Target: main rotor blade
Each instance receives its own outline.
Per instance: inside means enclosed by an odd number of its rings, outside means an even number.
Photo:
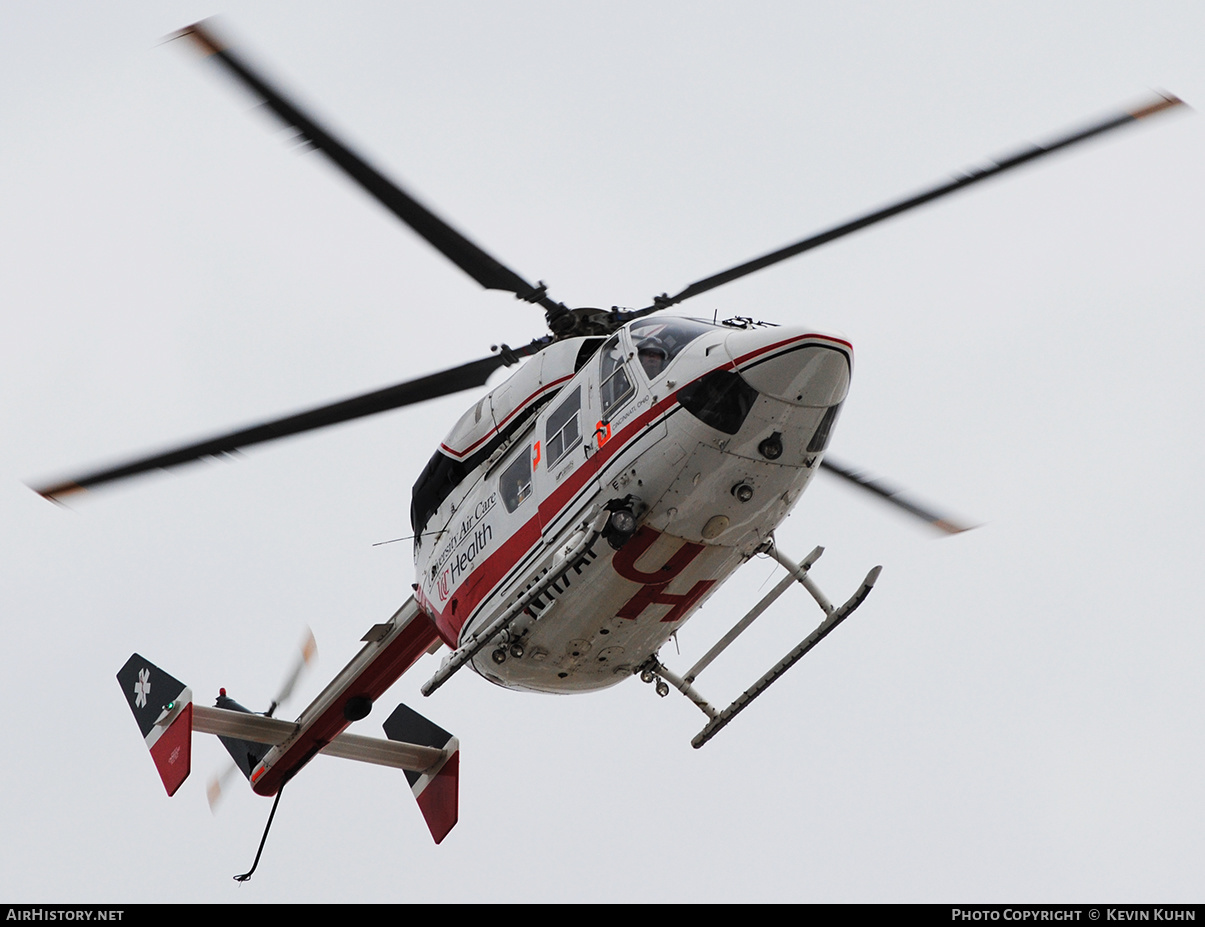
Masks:
[[[520,357],[533,355],[544,346],[541,342],[534,342],[517,349],[503,347],[497,354],[423,377],[288,416],[207,439],[33,489],[45,498],[57,502],[69,494],[159,469],[167,469],[204,458],[226,455],[250,446],[318,429],[484,385],[494,371]]]
[[[485,288],[512,292],[518,298],[544,306],[551,321],[568,311],[561,304],[548,298],[543,283],[534,286],[444,222],[369,164],[308,115],[216,35],[207,20],[185,28],[172,37],[190,38],[204,53],[213,57],[236,79],[261,99],[271,111],[327,157],[379,202]]]
[[[1044,156],[1168,109],[1184,105],[1183,101],[1172,95],[1162,94],[1138,108],[1113,115],[1087,127],[1052,140],[1043,145],[1033,145],[981,167],[973,167],[955,178],[762,256],[693,283],[674,296],[663,295],[655,298],[654,304],[632,315],[643,315],[671,306],[786,259],[810,250]]]
[[[872,479],[844,464],[839,463],[826,456],[821,463],[822,468],[914,516],[919,518],[938,529],[949,534],[956,534],[970,529],[975,526],[961,524],[951,518],[939,514],[906,497],[901,491],[880,481]]]

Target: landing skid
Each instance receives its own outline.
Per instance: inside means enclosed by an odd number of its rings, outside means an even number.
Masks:
[[[854,594],[841,606],[835,607],[811,579],[807,572],[823,553],[824,547],[816,547],[800,565],[795,563],[779,551],[770,540],[762,550],[785,568],[788,574],[765,596],[683,676],[678,676],[653,656],[637,670],[643,682],[656,684],[658,694],[668,694],[668,683],[688,697],[711,720],[690,743],[697,749],[706,743],[861,605],[873,587],[881,571],[881,565],[872,568]],[[802,585],[825,613],[825,618],[810,634],[725,709],[719,710],[709,703],[692,685],[699,674],[795,582]]]

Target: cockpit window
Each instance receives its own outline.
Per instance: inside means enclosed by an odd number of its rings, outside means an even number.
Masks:
[[[702,422],[726,434],[735,435],[739,431],[758,397],[759,393],[736,373],[724,370],[716,370],[681,388],[677,395],[679,403]]]
[[[508,512],[513,512],[532,492],[531,445],[526,445],[515,460],[502,472],[499,485],[504,504]]]
[[[821,420],[806,449],[809,454],[824,451],[828,444],[832,429],[842,405],[839,403],[828,408]]]
[[[670,317],[668,318],[644,319],[633,323],[629,329],[642,368],[650,380],[655,379],[683,349],[687,344],[706,333],[715,330],[714,326],[692,319]]]
[[[608,419],[612,410],[616,408],[633,395],[634,387],[625,362],[624,351],[619,342],[619,335],[614,335],[600,351],[601,358],[600,367],[600,384],[601,410],[604,420]]]

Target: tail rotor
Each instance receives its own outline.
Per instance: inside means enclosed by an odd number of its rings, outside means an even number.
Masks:
[[[215,814],[235,772],[240,771],[248,778],[251,771],[268,748],[264,745],[229,737],[220,737],[221,742],[231,755],[232,761],[219,772],[212,775],[207,784],[206,795],[211,812]],[[300,677],[317,659],[316,641],[311,629],[306,627],[304,636],[299,646],[299,651],[282,684],[263,716],[271,718],[276,710],[290,698]],[[228,697],[222,688],[218,700],[218,707],[249,713],[253,713]]]

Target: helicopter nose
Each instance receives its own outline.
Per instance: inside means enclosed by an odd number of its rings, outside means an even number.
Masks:
[[[757,328],[733,332],[725,339],[725,348],[741,377],[759,392],[794,405],[818,408],[834,406],[843,401],[848,391],[852,362],[852,347],[848,341],[838,336],[800,327]]]

